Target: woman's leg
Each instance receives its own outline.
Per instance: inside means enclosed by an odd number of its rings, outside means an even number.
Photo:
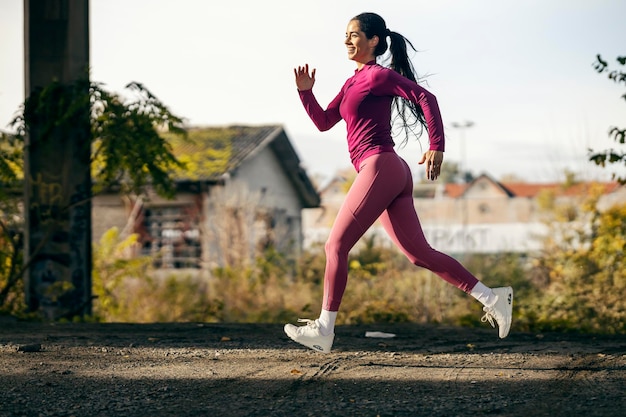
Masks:
[[[403,187],[402,180],[403,168],[394,152],[370,156],[361,164],[359,172],[340,209],[325,246],[326,258],[322,312],[317,320],[306,320],[307,326],[285,325],[284,331],[292,340],[317,351],[326,353],[330,352],[334,338],[334,323],[347,283],[348,261],[348,253],[360,238],[401,191]]]
[[[326,266],[324,280],[324,294],[322,308],[329,311],[338,311],[347,284],[348,264],[348,257],[349,251],[404,188],[404,169],[395,153],[382,153],[368,158],[360,165],[360,170],[343,203],[336,218],[325,246],[326,256]]]
[[[406,175],[397,179],[403,178],[404,184],[402,191],[380,216],[380,221],[392,240],[414,264],[425,268],[469,294],[479,280],[474,276],[455,259],[432,248],[427,242],[414,206],[412,193],[413,185],[409,166],[402,160]]]
[[[426,240],[414,207],[412,193],[413,186],[409,166],[402,160],[405,170],[405,187],[380,217],[381,222],[391,238],[413,263],[428,269],[455,286],[470,294],[484,305],[485,314],[481,321],[489,321],[492,326],[498,325],[499,337],[503,338],[508,335],[512,319],[513,290],[511,287],[491,288],[485,286],[455,259],[432,248]]]
[[[431,248],[426,241],[413,205],[411,172],[405,162],[394,153],[384,153],[367,158],[361,165],[360,170],[339,212],[325,246],[326,258],[322,312],[318,320],[307,320],[307,326],[296,327],[290,324],[285,324],[285,332],[293,340],[315,350],[328,353],[331,349],[334,338],[334,322],[347,284],[348,256],[350,250],[379,216],[390,237],[415,264],[429,269],[449,282],[467,292],[471,292],[479,281],[454,259]],[[500,288],[493,306],[485,307],[486,316],[491,323],[495,320],[500,328],[500,337],[507,337],[511,320],[512,288]]]

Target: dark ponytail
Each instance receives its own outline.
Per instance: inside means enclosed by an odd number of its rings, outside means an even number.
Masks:
[[[410,41],[400,34],[389,30],[383,18],[375,13],[363,13],[356,16],[351,20],[358,21],[360,28],[370,40],[374,36],[378,36],[379,42],[374,52],[377,57],[384,55],[389,49],[389,67],[410,80],[418,82],[415,70],[408,55],[407,46],[416,51]],[[423,130],[427,127],[423,111],[419,106],[408,100],[398,97],[394,97],[393,105],[395,110],[395,115],[392,121],[392,126],[401,128],[404,132],[405,137],[400,146],[406,144],[410,135],[421,136]],[[390,43],[386,42],[389,36]]]

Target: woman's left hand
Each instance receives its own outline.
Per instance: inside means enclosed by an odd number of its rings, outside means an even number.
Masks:
[[[443,160],[443,151],[430,150],[423,154],[422,158],[419,162],[420,165],[426,163],[426,175],[427,179],[435,181],[439,176],[441,172],[441,167]]]

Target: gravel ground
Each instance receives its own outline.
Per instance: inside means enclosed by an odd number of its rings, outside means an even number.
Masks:
[[[565,416],[569,417],[626,416],[626,335],[594,337],[589,335],[552,333],[536,334],[512,332],[508,338],[500,340],[491,328],[470,329],[409,324],[338,326],[333,353],[325,355],[302,348],[285,337],[279,324],[46,324],[0,319],[0,416],[446,416]],[[397,335],[387,339],[365,337],[366,331],[381,331]]]

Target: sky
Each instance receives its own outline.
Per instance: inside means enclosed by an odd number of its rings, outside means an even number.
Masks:
[[[497,179],[513,176],[529,182],[563,181],[565,170],[577,173],[582,180],[608,180],[616,168],[600,169],[587,160],[587,149],[604,150],[615,145],[608,135],[609,126],[626,127],[626,102],[621,97],[626,89],[594,71],[592,65],[598,52],[616,68],[616,56],[626,55],[625,1],[621,0],[385,0],[340,1],[236,0],[90,0],[90,54],[91,80],[103,83],[105,89],[125,95],[124,86],[133,81],[142,83],[190,126],[210,126],[282,124],[310,176],[327,179],[338,170],[350,167],[343,121],[327,132],[318,132],[303,109],[295,89],[293,68],[306,63],[317,69],[314,93],[324,108],[355,69],[343,43],[347,21],[364,10],[381,14],[390,30],[403,34],[419,50],[411,58],[424,86],[437,97],[446,130],[446,161],[456,162],[476,175],[486,173]],[[9,124],[24,99],[23,0],[0,0],[0,130],[11,131]],[[423,168],[417,163],[428,146],[427,134],[397,150],[413,168],[416,178],[423,178]],[[472,121],[471,128],[454,128]]]

